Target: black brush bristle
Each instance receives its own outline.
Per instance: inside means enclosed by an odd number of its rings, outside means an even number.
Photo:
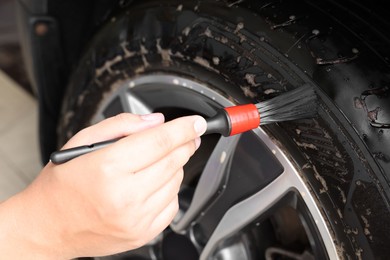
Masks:
[[[317,112],[318,104],[317,100],[317,96],[313,88],[310,85],[306,84],[293,90],[289,91],[269,100],[255,104],[260,114],[260,125],[262,125],[277,122],[287,121],[300,119],[314,117]]]

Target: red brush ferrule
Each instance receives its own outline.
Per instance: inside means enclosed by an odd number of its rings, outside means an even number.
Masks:
[[[229,107],[224,108],[230,118],[231,128],[230,136],[248,131],[258,127],[260,124],[260,115],[257,108],[254,104],[247,104],[245,105],[241,105]]]

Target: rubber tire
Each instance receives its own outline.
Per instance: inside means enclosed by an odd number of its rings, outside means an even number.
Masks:
[[[359,5],[349,2],[350,6],[343,7],[333,2],[322,1],[318,4],[304,1],[278,1],[270,3],[266,1],[195,1],[189,4],[174,0],[152,1],[131,5],[108,21],[93,38],[72,77],[64,99],[61,122],[58,129],[59,146],[79,130],[88,125],[104,96],[112,92],[113,86],[135,76],[154,73],[174,73],[195,79],[199,78],[218,89],[218,80],[224,80],[236,88],[220,90],[229,95],[244,95],[253,102],[258,102],[305,83],[313,84],[320,98],[319,116],[315,119],[276,124],[265,128],[286,151],[301,169],[302,174],[313,193],[334,237],[340,258],[385,259],[390,253],[389,241],[390,227],[389,189],[390,135],[389,124],[390,120],[389,83],[388,39],[377,33],[375,22],[361,19],[362,14],[370,12]]]

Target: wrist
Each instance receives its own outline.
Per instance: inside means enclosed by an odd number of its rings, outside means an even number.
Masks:
[[[29,188],[0,204],[0,251],[5,259],[63,259],[61,252],[63,247],[58,235],[57,236],[50,223],[45,215],[44,205],[39,206],[40,203],[39,198],[31,198]]]

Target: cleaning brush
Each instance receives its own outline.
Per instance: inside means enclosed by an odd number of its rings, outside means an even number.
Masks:
[[[249,104],[227,107],[218,111],[216,115],[206,120],[207,122],[207,130],[205,134],[218,133],[224,136],[231,136],[251,130],[259,126],[277,122],[280,122],[312,117],[317,113],[317,96],[313,88],[308,85],[304,85],[293,90],[284,93],[274,98],[255,104]]]
[[[308,85],[304,85],[293,90],[284,93],[271,99],[254,104],[247,104],[228,107],[219,110],[216,115],[207,119],[207,129],[205,134],[217,133],[227,137],[245,132],[256,128],[262,125],[273,123],[313,117],[317,112],[317,96],[313,88]],[[64,150],[57,151],[51,154],[50,161],[56,164],[64,163],[76,157],[102,148],[118,140],[118,138],[89,145],[81,146]]]

